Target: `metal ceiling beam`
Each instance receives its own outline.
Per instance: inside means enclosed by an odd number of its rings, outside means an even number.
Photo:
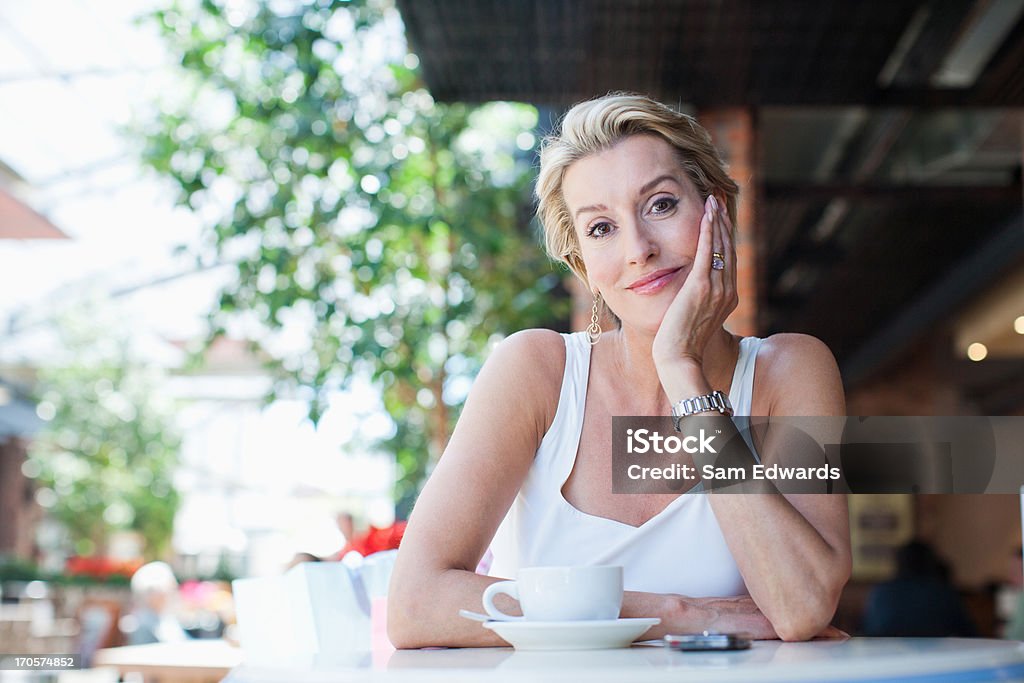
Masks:
[[[868,200],[872,199],[928,201],[937,200],[962,200],[993,202],[1011,202],[1021,200],[1022,186],[1019,179],[1015,183],[991,186],[945,185],[826,183],[767,183],[763,189],[763,198],[767,201],[825,201],[837,198]]]

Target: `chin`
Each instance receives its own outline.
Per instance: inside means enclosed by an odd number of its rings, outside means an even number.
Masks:
[[[656,335],[659,330],[667,310],[667,306],[655,314],[649,314],[632,316],[630,319],[619,318],[622,322],[622,327],[629,327],[645,335],[652,337]]]

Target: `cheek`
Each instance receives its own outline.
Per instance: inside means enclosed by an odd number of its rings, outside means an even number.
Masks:
[[[690,212],[682,218],[680,229],[680,242],[689,254],[695,254],[699,239],[701,222],[703,218],[703,212]]]
[[[617,279],[617,272],[614,266],[609,259],[602,258],[598,255],[583,253],[583,259],[587,274],[591,287],[603,292],[611,287]]]

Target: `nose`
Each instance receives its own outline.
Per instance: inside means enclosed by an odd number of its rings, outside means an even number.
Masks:
[[[625,246],[627,260],[630,264],[643,265],[651,258],[658,255],[659,247],[649,227],[644,221],[639,220],[628,226],[624,226],[626,235]]]

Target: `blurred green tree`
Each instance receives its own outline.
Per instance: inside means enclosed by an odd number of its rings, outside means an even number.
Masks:
[[[157,392],[161,372],[135,358],[127,332],[119,332],[116,323],[99,324],[94,310],[58,320],[61,353],[38,371],[36,390],[40,414],[47,418],[46,428],[31,442],[24,472],[38,482],[37,499],[67,530],[75,553],[82,555],[105,554],[111,533],[120,530],[137,531],[145,541],[144,554],[149,559],[162,558],[171,541],[179,497],[171,479],[177,466],[181,441],[175,427],[174,406]]]
[[[240,323],[270,356],[279,379],[274,393],[306,396],[314,422],[326,408],[329,394],[366,375],[378,386],[395,429],[379,446],[395,454],[400,469],[397,496],[409,499],[445,445],[471,380],[491,345],[506,334],[525,327],[556,323],[567,313],[564,297],[552,296],[562,277],[544,256],[530,222],[528,196],[537,112],[526,104],[494,103],[478,107],[436,103],[418,79],[416,57],[407,50],[398,13],[387,0],[235,2],[205,0],[157,12],[155,18],[172,53],[179,56],[188,88],[168,93],[142,129],[147,163],[176,184],[181,202],[208,220],[207,250],[198,256],[200,263],[230,262],[238,272],[211,315],[211,337]]]

